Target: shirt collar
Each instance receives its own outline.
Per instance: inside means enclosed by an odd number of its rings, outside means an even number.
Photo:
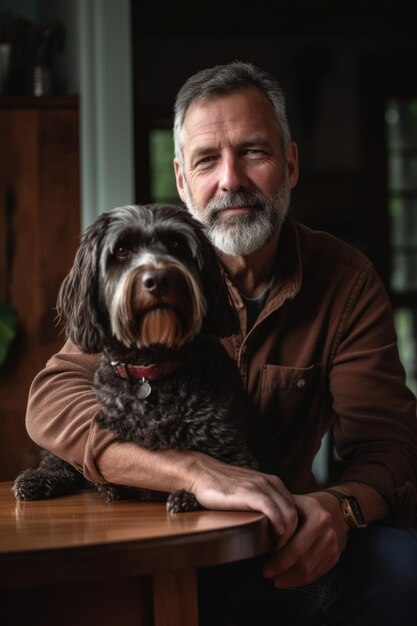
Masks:
[[[285,300],[294,298],[300,290],[302,282],[302,267],[299,235],[296,222],[288,217],[284,222],[278,244],[276,265],[277,271],[277,278],[269,294],[265,307],[265,313],[282,305]],[[236,306],[239,310],[244,307],[241,296],[227,275],[225,275],[226,281]]]
[[[300,290],[302,282],[302,268],[300,244],[299,234],[296,222],[288,218],[284,223],[278,245],[277,256],[277,279],[274,286],[271,291],[270,299],[279,297],[283,300],[294,298]]]

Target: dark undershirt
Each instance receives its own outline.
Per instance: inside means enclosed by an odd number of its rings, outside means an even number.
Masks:
[[[246,308],[247,314],[247,333],[251,329],[263,308],[265,304],[274,283],[276,278],[274,275],[269,284],[263,293],[258,296],[254,298],[248,298],[242,294],[240,295],[244,304]]]
[[[256,320],[264,307],[272,288],[278,279],[278,266],[282,264],[282,260],[279,259],[279,253],[278,253],[274,263],[272,276],[265,290],[258,296],[254,298],[248,298],[239,292],[247,312],[247,332],[249,332],[256,321]]]

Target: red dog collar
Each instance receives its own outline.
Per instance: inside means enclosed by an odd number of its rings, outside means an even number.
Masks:
[[[143,381],[152,381],[157,380],[175,372],[183,367],[185,363],[185,359],[176,359],[178,360],[165,361],[156,364],[142,365],[125,363],[117,361],[112,361],[111,363],[118,376],[123,379],[140,379]]]

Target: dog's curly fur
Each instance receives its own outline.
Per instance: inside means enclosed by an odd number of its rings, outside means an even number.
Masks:
[[[94,379],[94,387],[102,410],[96,418],[101,425],[114,431],[120,438],[154,450],[174,449],[201,451],[233,465],[257,468],[257,464],[247,445],[245,434],[249,402],[245,394],[236,365],[221,346],[219,339],[238,331],[238,321],[222,276],[216,253],[204,234],[202,227],[185,209],[166,205],[124,206],[104,214],[86,231],[71,270],[60,290],[57,308],[66,325],[67,336],[84,352],[103,354]],[[71,465],[46,452],[39,468],[25,470],[16,479],[13,489],[16,499],[27,500],[55,497],[70,493],[85,484],[84,478]],[[193,495],[182,490],[169,495],[144,489],[103,484],[95,486],[108,500],[125,499],[152,500],[167,499],[167,510],[174,512],[200,508]],[[115,372],[115,362],[142,365],[175,363],[175,370],[150,383],[150,395],[144,398],[142,381],[129,376],[123,378]]]

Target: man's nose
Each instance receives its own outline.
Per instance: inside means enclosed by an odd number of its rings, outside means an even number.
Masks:
[[[219,186],[222,192],[236,192],[238,189],[247,187],[247,177],[244,165],[237,156],[229,156],[223,159],[221,166],[219,182]]]

